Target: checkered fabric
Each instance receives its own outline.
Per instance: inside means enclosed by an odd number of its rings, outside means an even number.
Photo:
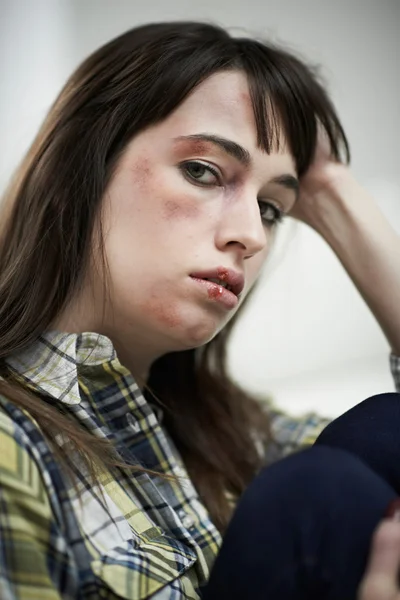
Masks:
[[[172,481],[138,471],[128,476],[123,470],[101,475],[101,490],[89,486],[87,472],[78,457],[70,456],[78,481],[77,491],[70,485],[34,420],[5,398],[0,396],[0,600],[87,600],[110,599],[199,600],[201,586],[206,582],[221,543],[221,537],[191,482],[181,458],[162,424],[162,413],[146,400],[129,372],[121,364],[109,339],[94,333],[70,334],[51,332],[40,337],[31,348],[10,357],[7,362],[17,379],[29,390],[47,395],[50,402],[59,403],[79,423],[97,437],[110,439],[124,460],[176,476]],[[299,420],[290,418],[265,405],[271,416],[276,442],[264,451],[269,462],[312,442],[328,421],[311,414]],[[392,366],[397,383],[400,379],[400,360],[392,357]]]

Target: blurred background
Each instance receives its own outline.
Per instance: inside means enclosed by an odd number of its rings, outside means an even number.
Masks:
[[[236,32],[264,37],[284,44],[311,63],[321,65],[322,73],[347,131],[352,150],[354,171],[360,180],[374,195],[385,214],[400,233],[400,67],[400,0],[236,0],[146,0],[0,0],[0,192],[4,189],[11,174],[32,140],[46,112],[68,76],[81,60],[103,43],[127,29],[149,21],[188,19],[211,21],[231,28]],[[332,417],[374,393],[393,390],[388,364],[389,347],[378,327],[333,253],[321,238],[307,227],[290,220],[283,226],[265,273],[251,304],[236,329],[230,348],[230,367],[236,379],[244,386],[261,396],[270,396],[284,409],[298,415],[312,409]]]

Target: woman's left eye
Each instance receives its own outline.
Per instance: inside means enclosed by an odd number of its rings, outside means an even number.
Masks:
[[[274,225],[280,223],[284,217],[284,213],[280,210],[274,205],[270,203],[259,201],[258,203],[259,205],[261,217],[264,222],[268,225]]]
[[[195,183],[212,186],[220,184],[219,173],[209,165],[196,161],[191,161],[185,163],[180,167],[186,177],[193,181]]]

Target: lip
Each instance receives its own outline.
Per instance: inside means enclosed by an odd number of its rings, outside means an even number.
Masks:
[[[191,276],[192,281],[196,283],[199,287],[206,291],[209,300],[216,303],[220,305],[225,309],[230,310],[236,308],[239,302],[239,298],[231,291],[230,291],[219,284],[209,281],[206,279],[198,278],[194,276]]]
[[[225,267],[217,267],[217,268],[205,271],[191,273],[190,276],[193,278],[202,280],[213,279],[219,279],[220,281],[225,283],[229,286],[230,290],[227,290],[223,287],[215,283],[213,284],[224,290],[234,294],[238,298],[243,290],[245,282],[244,277],[241,273]]]

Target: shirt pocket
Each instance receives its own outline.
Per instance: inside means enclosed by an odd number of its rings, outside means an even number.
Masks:
[[[128,600],[143,600],[149,598],[181,576],[192,567],[196,559],[195,553],[179,541],[161,534],[161,536],[147,539],[127,541],[101,555],[92,562],[91,566],[101,588],[113,594],[106,594],[106,599],[115,597]],[[193,597],[197,596],[193,588]]]

